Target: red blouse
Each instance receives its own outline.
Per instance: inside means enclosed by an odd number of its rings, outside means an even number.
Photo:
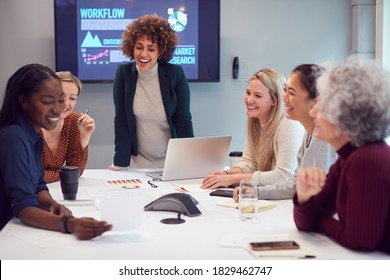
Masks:
[[[81,144],[79,130],[77,124],[78,114],[72,112],[69,116],[64,119],[64,124],[61,135],[59,146],[56,154],[54,155],[44,140],[44,144],[42,154],[42,165],[44,169],[44,178],[47,183],[55,182],[60,180],[59,175],[59,168],[64,165],[77,166],[80,168],[80,177],[82,174],[86,165],[88,157],[88,145],[83,151]],[[42,131],[40,131],[40,136],[44,139]]]

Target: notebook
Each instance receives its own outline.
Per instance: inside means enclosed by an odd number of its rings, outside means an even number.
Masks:
[[[152,172],[147,172],[146,175],[163,181],[178,180],[201,178],[205,177],[209,173],[218,170],[223,170],[225,165],[225,161],[227,157],[231,140],[231,136],[213,136],[211,137],[177,138],[171,138],[168,143],[167,151],[163,170]]]

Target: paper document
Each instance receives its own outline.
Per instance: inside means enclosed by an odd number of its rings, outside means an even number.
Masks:
[[[264,211],[275,207],[277,206],[276,204],[270,201],[266,200],[258,200],[257,207],[258,212]],[[217,206],[227,207],[230,208],[234,208],[238,209],[238,202],[232,201],[227,201],[229,202],[225,202],[217,203]]]
[[[127,189],[138,189],[144,183],[139,179],[112,179],[114,180],[109,180],[105,181],[105,184],[108,189],[115,190],[122,189],[120,188]]]
[[[75,206],[94,206],[95,204],[95,200],[93,199],[79,199],[81,200],[75,199],[77,200],[58,200],[57,202],[68,207]]]

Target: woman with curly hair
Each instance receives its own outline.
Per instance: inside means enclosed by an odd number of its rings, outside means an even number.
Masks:
[[[152,168],[163,167],[169,138],[181,137],[193,137],[192,117],[190,111],[190,92],[187,79],[181,66],[169,63],[178,41],[175,31],[171,29],[167,20],[154,14],[142,16],[131,22],[123,33],[123,41],[122,48],[124,55],[135,61],[119,65],[117,69],[113,87],[113,95],[115,110],[115,151],[113,164],[108,167],[112,170],[122,170],[130,166],[134,168]]]
[[[299,171],[296,184],[297,191],[294,197],[294,219],[298,229],[304,231],[317,231],[325,234],[347,248],[365,251],[379,250],[390,253],[390,147],[383,141],[390,133],[390,75],[372,61],[360,60],[356,58],[349,58],[345,63],[332,68],[319,77],[317,86],[319,93],[319,99],[316,105],[310,112],[315,119],[316,128],[313,133],[315,137],[331,144],[340,157],[331,167],[326,178],[323,171],[313,167],[305,169]]]

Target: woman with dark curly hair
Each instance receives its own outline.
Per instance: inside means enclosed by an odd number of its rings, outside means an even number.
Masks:
[[[320,94],[317,104],[310,112],[315,119],[316,128],[313,133],[315,137],[331,144],[340,156],[325,178],[324,171],[313,167],[305,169],[299,171],[296,184],[297,191],[294,197],[294,219],[299,230],[306,231],[316,231],[324,233],[345,247],[356,250],[368,251],[379,250],[390,253],[390,147],[383,141],[390,133],[390,75],[372,61],[366,61],[355,58],[349,58],[346,63],[335,67],[326,72],[318,80],[317,88]]]
[[[163,167],[169,138],[181,137],[193,137],[192,117],[190,111],[190,92],[188,82],[181,66],[169,63],[178,41],[176,33],[171,28],[167,20],[154,14],[142,16],[131,22],[123,33],[123,41],[122,48],[124,55],[135,61],[118,66],[113,87],[113,94],[115,110],[115,152],[113,164],[108,167],[112,170],[121,170],[130,166],[134,168],[152,168]]]

